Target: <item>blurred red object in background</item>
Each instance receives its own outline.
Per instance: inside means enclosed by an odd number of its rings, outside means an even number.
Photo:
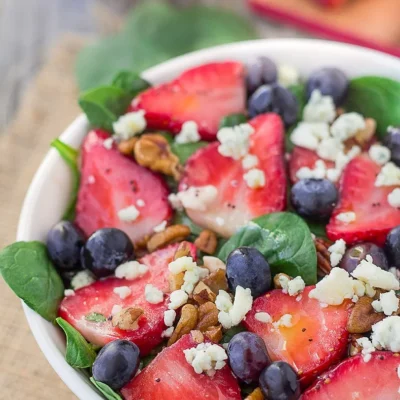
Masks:
[[[342,5],[349,1],[350,0],[312,0],[323,5],[324,6],[333,7],[337,7]]]

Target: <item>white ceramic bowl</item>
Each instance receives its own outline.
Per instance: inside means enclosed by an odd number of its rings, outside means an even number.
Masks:
[[[171,79],[187,68],[210,61],[232,59],[246,62],[259,55],[267,55],[278,63],[286,63],[296,66],[302,75],[306,77],[316,68],[323,66],[335,66],[341,68],[351,77],[372,74],[390,77],[400,80],[400,60],[378,52],[350,45],[316,40],[279,39],[277,40],[259,40],[226,45],[200,51],[177,58],[150,69],[142,75],[152,83],[159,83]],[[49,229],[60,220],[68,201],[71,185],[71,179],[68,168],[53,148],[48,153],[36,174],[26,196],[19,222],[17,241],[44,240]],[[80,400],[101,400],[100,396],[93,388],[87,378],[69,366],[64,359],[65,344],[63,333],[57,328],[24,305],[25,314],[38,344],[53,368]],[[88,124],[85,116],[80,116],[71,124],[61,136],[62,141],[78,148],[87,132]]]

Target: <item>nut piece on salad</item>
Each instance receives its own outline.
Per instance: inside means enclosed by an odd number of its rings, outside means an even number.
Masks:
[[[372,329],[372,325],[384,319],[385,315],[382,313],[377,313],[372,306],[373,298],[366,296],[360,297],[354,306],[350,314],[347,325],[347,329],[349,333],[358,334],[367,333]]]
[[[187,304],[182,307],[181,316],[175,329],[168,341],[168,346],[170,346],[180,339],[184,335],[189,333],[194,330],[197,324],[198,320],[198,311],[195,305]]]
[[[194,243],[198,249],[202,251],[207,254],[211,255],[215,253],[218,243],[218,240],[216,234],[212,231],[207,229],[202,231]]]
[[[155,250],[173,243],[179,242],[185,239],[189,236],[191,232],[189,227],[185,225],[173,225],[168,227],[163,231],[155,234],[148,240],[147,244],[147,248],[149,252],[153,252]]]
[[[126,308],[120,311],[112,316],[112,325],[119,328],[119,329],[128,331],[137,330],[139,326],[138,322],[140,318],[144,313],[143,309],[136,307],[129,307],[131,308]]]

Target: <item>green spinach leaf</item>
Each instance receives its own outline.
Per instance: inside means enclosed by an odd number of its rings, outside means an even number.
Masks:
[[[77,330],[71,325],[66,321],[60,317],[55,320],[63,330],[66,336],[67,345],[65,358],[69,365],[75,368],[87,368],[91,367],[96,358],[96,353],[93,348]]]
[[[66,144],[58,139],[56,139],[51,142],[51,146],[55,148],[70,168],[72,175],[73,184],[70,201],[64,214],[63,217],[64,220],[73,220],[75,215],[75,208],[80,182],[80,173],[78,163],[79,152],[75,149]]]
[[[246,123],[248,120],[247,116],[241,113],[236,113],[238,114],[231,114],[224,117],[222,119],[220,122],[219,128],[230,127]]]
[[[297,120],[300,121],[303,119],[303,111],[306,104],[307,103],[306,98],[306,88],[304,84],[302,83],[298,83],[300,84],[293,85],[288,88],[295,96],[297,100],[298,104],[298,113]]]
[[[107,400],[123,400],[123,399],[120,395],[107,385],[101,382],[97,381],[92,377],[91,376],[90,380],[93,384],[102,394]]]
[[[204,229],[199,226],[192,221],[185,212],[186,211],[176,211],[173,220],[172,224],[174,225],[179,224],[185,225],[189,227],[193,235],[198,236]]]
[[[85,318],[87,321],[99,323],[104,322],[108,319],[103,315],[103,314],[95,312],[93,312],[85,316]]]
[[[325,224],[321,223],[314,222],[310,221],[306,221],[307,224],[310,230],[316,237],[324,239],[327,239],[326,226]]]
[[[150,87],[150,83],[140,77],[140,75],[134,72],[126,71],[122,71],[117,74],[112,83],[112,86],[120,88],[129,94],[132,99],[140,93]]]
[[[54,321],[57,316],[58,307],[61,300],[63,298],[64,286],[62,281],[51,261],[48,256],[46,247],[42,242],[33,241],[31,242],[17,242],[3,249],[0,253],[0,271],[5,281],[14,292],[19,297],[32,309],[49,321]]]
[[[177,155],[181,164],[185,164],[191,155],[201,148],[202,148],[209,144],[208,142],[202,141],[198,141],[200,142],[180,144],[175,142],[174,141],[171,145],[171,149],[174,154]]]
[[[375,76],[367,76],[356,78],[351,81],[348,95],[344,106],[347,112],[353,111],[357,112],[366,117],[374,118],[377,122],[377,132],[380,138],[384,137],[388,126],[392,126],[400,125],[400,82],[388,78]]]
[[[246,331],[246,329],[242,326],[244,325],[238,325],[231,328],[226,331],[222,338],[221,343],[226,344],[224,343],[229,343],[230,341],[233,337],[234,336],[239,333],[242,332]]]

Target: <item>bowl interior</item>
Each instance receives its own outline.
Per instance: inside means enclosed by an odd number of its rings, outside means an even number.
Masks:
[[[210,61],[231,59],[247,62],[259,55],[266,55],[279,63],[285,63],[295,66],[303,76],[307,76],[315,69],[322,66],[336,66],[342,69],[351,77],[372,74],[400,79],[400,60],[378,52],[344,44],[315,40],[282,39],[284,40],[260,40],[222,46],[197,52],[168,61],[145,72],[143,76],[153,83],[158,83],[171,79],[187,68]],[[36,240],[44,240],[49,229],[60,220],[67,204],[72,183],[68,168],[55,150],[51,149],[40,166],[28,190],[19,222],[17,240],[23,241]],[[52,366],[78,398],[86,400],[100,400],[101,398],[84,375],[70,367],[64,360],[65,343],[63,335],[60,330],[42,318],[24,305],[24,309],[32,331],[40,347]],[[88,129],[88,124],[85,116],[80,116],[61,136],[62,141],[76,147],[80,145]]]

